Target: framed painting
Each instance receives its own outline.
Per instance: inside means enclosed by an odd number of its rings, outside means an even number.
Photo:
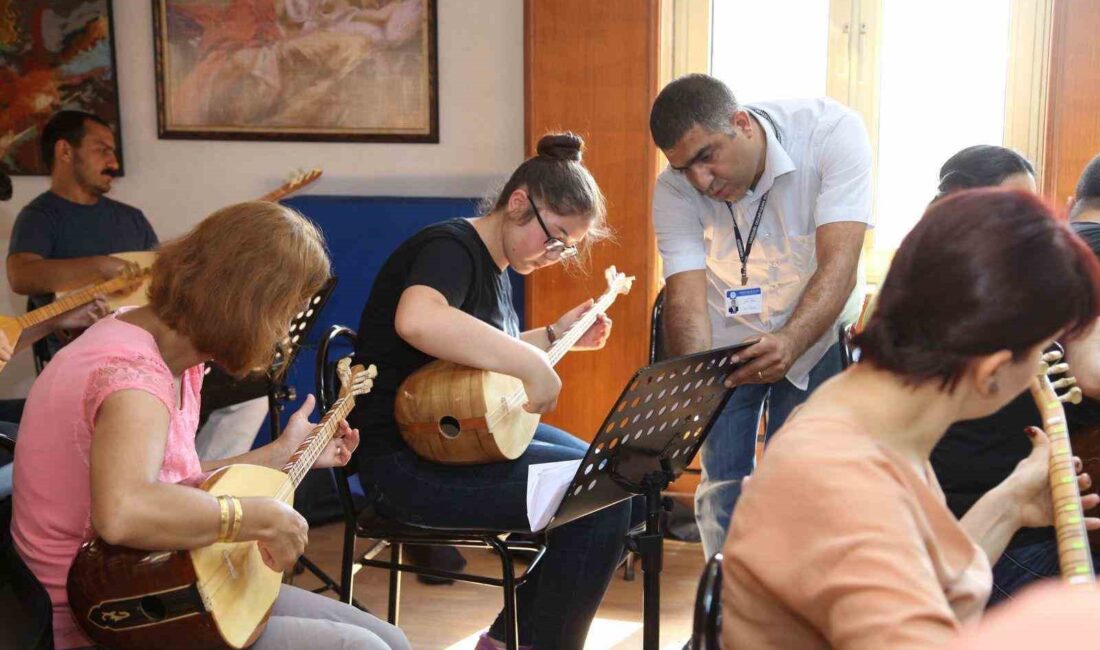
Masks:
[[[41,130],[52,115],[61,109],[78,109],[94,114],[115,126],[121,174],[123,170],[119,101],[110,0],[0,0],[0,170],[10,175],[49,175],[38,151]]]
[[[438,142],[438,110],[436,0],[153,0],[159,136],[168,139],[265,140],[396,142]]]

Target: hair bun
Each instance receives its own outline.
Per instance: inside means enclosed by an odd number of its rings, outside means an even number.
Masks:
[[[537,156],[557,160],[580,162],[582,158],[583,140],[580,136],[570,132],[554,133],[544,135],[539,141],[537,147]]]

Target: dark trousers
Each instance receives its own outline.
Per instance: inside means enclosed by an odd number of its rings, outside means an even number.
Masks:
[[[583,458],[588,444],[552,426],[539,424],[534,440],[522,456],[514,461],[473,466],[447,466],[421,460],[410,449],[388,455],[360,459],[361,482],[378,487],[383,496],[378,508],[386,515],[407,523],[443,527],[474,527],[519,531],[528,530],[526,498],[529,465]],[[548,536],[546,554],[517,592],[520,643],[542,649],[581,650],[593,619],[623,551],[624,539],[631,522],[631,501],[625,501],[553,530]],[[491,637],[504,639],[503,611],[490,628]]]
[[[1048,540],[1006,549],[993,568],[993,587],[988,606],[991,607],[1007,600],[1011,600],[1020,589],[1036,581],[1047,579],[1056,579],[1060,574],[1057,542],[1053,538]],[[1093,552],[1093,566],[1100,566],[1100,554]]]

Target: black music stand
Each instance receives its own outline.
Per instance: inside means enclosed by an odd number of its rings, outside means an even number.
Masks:
[[[723,381],[737,365],[729,359],[749,344],[742,344],[666,360],[640,369],[630,380],[600,428],[555,514],[546,527],[547,531],[637,495],[644,495],[646,503],[646,525],[644,531],[628,535],[628,546],[641,555],[644,578],[644,650],[657,650],[659,639],[659,599],[663,549],[663,535],[660,529],[660,514],[663,506],[662,493],[687,467],[698,451],[733,390],[725,387]]]
[[[306,308],[295,316],[290,325],[285,359],[282,352],[277,352],[270,367],[264,374],[240,379],[235,379],[213,364],[207,365],[202,391],[202,418],[203,422],[215,410],[267,395],[269,406],[269,419],[272,441],[281,433],[281,412],[285,403],[296,398],[295,390],[286,383],[287,374],[302,346],[303,341],[314,325],[336,286],[337,278],[332,276],[310,300]]]

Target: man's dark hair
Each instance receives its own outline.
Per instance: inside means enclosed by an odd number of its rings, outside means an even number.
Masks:
[[[720,80],[704,74],[689,74],[670,82],[658,95],[651,110],[650,121],[651,134],[657,147],[663,150],[671,149],[693,126],[698,125],[712,132],[731,133],[730,117],[740,108],[730,89]]]
[[[1082,173],[1075,190],[1075,198],[1070,217],[1074,218],[1084,211],[1100,210],[1100,154],[1089,162]]]
[[[93,114],[77,110],[63,110],[53,115],[43,128],[40,140],[40,152],[42,160],[50,172],[53,167],[55,146],[58,141],[64,140],[75,148],[79,146],[85,134],[85,126],[87,121],[92,121],[110,129],[112,127],[106,121]]]
[[[963,149],[952,156],[941,166],[937,199],[955,191],[996,186],[1012,175],[1025,172],[1034,175],[1035,171],[1033,165],[1024,157],[1011,149],[994,145],[976,145]]]

